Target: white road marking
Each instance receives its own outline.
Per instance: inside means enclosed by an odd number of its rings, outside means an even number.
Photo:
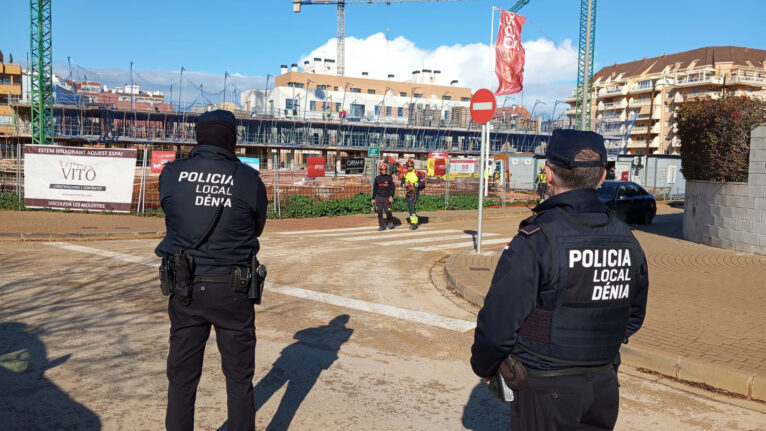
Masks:
[[[491,102],[479,102],[473,104],[473,109],[474,111],[481,110],[491,110],[492,108],[493,103]]]
[[[274,234],[285,235],[296,235],[316,233],[336,232],[353,231],[365,230],[369,230],[373,231],[377,229],[377,226],[365,226],[363,227],[346,228],[330,229],[307,230],[301,231],[292,231],[278,232],[274,232]]]
[[[422,251],[434,251],[445,250],[454,248],[469,247],[474,247],[474,242],[472,241],[470,242],[465,242],[446,244],[434,245],[436,246],[420,247],[410,248],[411,250]],[[508,243],[509,239],[504,238],[502,239],[481,240],[483,245],[498,244],[503,244]]]
[[[461,232],[458,230],[434,230],[430,231],[410,232],[404,232],[396,234],[389,234],[362,236],[356,236],[349,238],[339,238],[340,240],[345,241],[356,241],[373,240],[377,240],[387,238],[409,237],[414,236],[421,236],[435,234],[448,233]],[[426,240],[425,238],[420,240],[422,241]]]
[[[161,262],[160,258],[156,257],[148,258],[142,257],[90,247],[77,245],[64,242],[45,242],[44,244],[72,251],[91,254],[95,254],[104,257],[128,263],[139,264],[152,267],[157,268]]]
[[[396,245],[402,245],[422,243],[427,240],[429,243],[433,242],[458,239],[467,239],[471,235],[463,233],[458,235],[449,235],[434,237],[423,238],[419,238],[407,240],[401,240],[378,242],[373,243],[379,245],[391,246]],[[481,238],[492,236],[496,236],[501,234],[493,233],[485,233]]]
[[[464,332],[475,328],[475,322],[467,321],[440,316],[433,314],[386,305],[363,301],[305,289],[285,286],[276,287],[270,284],[271,289],[266,290],[287,295],[357,310],[383,315],[413,322],[420,323],[455,331]]]
[[[335,237],[353,235],[367,235],[371,237],[376,236],[387,236],[392,235],[386,231],[380,231],[376,228],[373,232],[348,232],[338,233],[318,234],[310,235],[314,238],[321,237]],[[400,232],[404,231],[404,227],[398,229]],[[429,230],[432,228],[420,228],[423,230]]]
[[[412,322],[420,323],[449,330],[464,332],[475,328],[475,322],[461,320],[418,311],[380,304],[294,287],[276,285],[271,282],[267,282],[268,291],[309,300],[382,315]],[[90,247],[76,245],[63,242],[45,242],[44,244],[72,251],[95,255],[128,263],[138,264],[157,269],[159,263],[159,258],[147,258]]]

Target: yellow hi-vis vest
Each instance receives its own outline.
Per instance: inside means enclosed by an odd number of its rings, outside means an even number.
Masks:
[[[545,174],[544,172],[540,172],[537,176],[537,182],[541,184],[543,184],[547,183],[547,179]]]
[[[408,172],[404,175],[405,182],[413,183],[416,187],[417,189],[418,177],[416,171],[412,170],[414,171]]]

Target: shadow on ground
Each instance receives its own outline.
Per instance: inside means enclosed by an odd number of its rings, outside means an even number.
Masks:
[[[3,393],[1,412],[2,429],[79,429],[96,430],[101,429],[101,421],[95,413],[71,398],[57,386],[43,375],[46,371],[64,363],[69,359],[70,355],[63,356],[52,361],[48,360],[45,346],[37,334],[29,330],[23,322],[0,323],[0,387]]]
[[[633,227],[637,230],[644,232],[676,239],[683,239],[683,213],[678,213],[674,214],[657,214],[654,218],[652,224],[648,225],[634,225]]]
[[[353,329],[346,327],[350,315],[344,314],[333,318],[328,324],[299,331],[293,337],[297,341],[283,349],[280,356],[274,363],[270,372],[254,386],[254,397],[256,412],[283,386],[287,383],[287,388],[274,415],[266,429],[268,431],[287,430],[298,409],[319,378],[322,371],[329,368],[337,359],[340,348],[352,335]]]
[[[489,391],[485,382],[480,379],[478,383],[474,388],[471,393],[467,404],[464,408],[462,419],[462,424],[465,428],[476,431],[505,430],[509,429],[510,425],[510,404],[502,402],[493,396]]]

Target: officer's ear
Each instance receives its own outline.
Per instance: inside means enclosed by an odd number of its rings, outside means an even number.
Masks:
[[[602,173],[601,178],[596,188],[597,189],[604,183],[606,176],[606,174],[607,172],[605,168]]]

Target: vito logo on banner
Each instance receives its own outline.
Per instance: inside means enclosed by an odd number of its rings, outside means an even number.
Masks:
[[[495,93],[497,95],[505,95],[517,93],[523,90],[523,74],[525,59],[525,51],[521,42],[521,30],[526,20],[525,17],[503,10],[502,9],[500,22],[495,49],[496,57],[496,62],[495,71],[500,85]]]
[[[84,148],[38,145],[24,145],[25,185],[25,206],[32,208],[41,208],[129,212],[131,207],[137,153],[136,149],[118,149]]]

